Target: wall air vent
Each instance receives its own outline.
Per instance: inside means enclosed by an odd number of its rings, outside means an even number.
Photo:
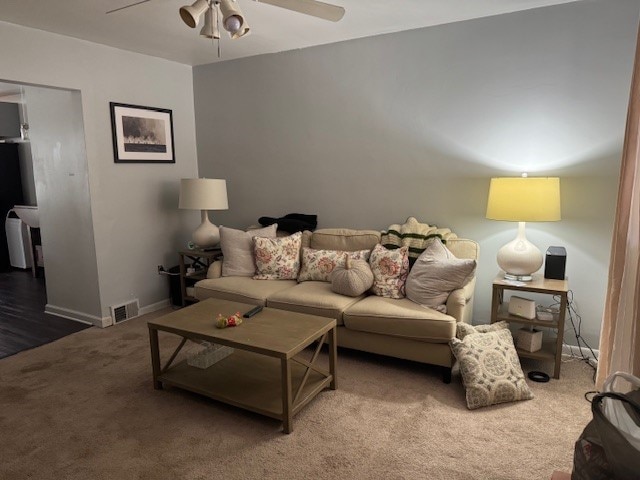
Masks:
[[[119,305],[115,305],[110,307],[113,324],[116,324],[121,322],[138,316],[139,314],[139,303],[138,298],[129,302]]]

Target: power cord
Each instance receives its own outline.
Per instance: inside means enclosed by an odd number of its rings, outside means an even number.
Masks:
[[[569,350],[572,357],[577,358],[586,363],[593,369],[593,380],[595,383],[595,378],[597,370],[597,366],[598,358],[594,351],[581,334],[581,329],[582,319],[575,306],[574,299],[573,300],[574,295],[572,290],[568,290],[567,295],[567,315],[575,336],[579,353],[579,356],[573,352],[574,346],[563,343]],[[548,308],[559,307],[560,303],[560,296],[554,296],[555,303]],[[588,349],[591,354],[590,358],[583,350],[583,348]],[[595,359],[595,366],[590,360]]]

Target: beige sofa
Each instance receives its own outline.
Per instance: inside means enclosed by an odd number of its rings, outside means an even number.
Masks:
[[[334,318],[338,324],[338,346],[436,365],[443,367],[443,379],[447,384],[450,380],[454,358],[448,343],[455,335],[457,322],[471,322],[475,277],[463,288],[450,293],[446,303],[447,314],[417,304],[408,299],[393,299],[369,295],[349,297],[332,292],[330,282],[308,281],[298,283],[294,280],[255,280],[249,277],[221,276],[221,266],[219,262],[213,264],[209,270],[208,278],[195,284],[195,297],[201,300],[213,297]],[[352,251],[372,248],[381,240],[380,232],[369,230],[321,229],[314,232],[304,232],[301,245],[317,249]],[[478,259],[479,245],[473,240],[454,238],[447,240],[446,247],[458,258]]]

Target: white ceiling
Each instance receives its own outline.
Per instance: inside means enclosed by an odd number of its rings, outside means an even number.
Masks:
[[[252,33],[240,39],[232,40],[223,34],[221,45],[222,54],[219,60],[213,43],[199,36],[200,25],[195,29],[190,29],[181,20],[178,14],[179,6],[192,3],[192,0],[155,0],[107,15],[106,11],[133,3],[137,0],[0,0],[0,20],[73,37],[191,65],[197,65],[268,53],[277,52],[447,23],[580,0],[326,0],[346,8],[346,14],[340,22],[334,23],[249,0],[238,0]]]

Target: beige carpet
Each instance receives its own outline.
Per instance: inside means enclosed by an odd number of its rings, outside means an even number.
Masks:
[[[0,479],[9,479],[497,479],[549,479],[553,470],[571,470],[574,442],[590,418],[590,407],[582,395],[593,388],[590,368],[581,362],[564,363],[561,380],[542,384],[529,383],[536,396],[535,400],[467,411],[459,375],[448,385],[443,384],[436,368],[354,352],[339,351],[339,390],[323,392],[294,418],[294,433],[285,436],[278,422],[175,389],[156,391],[152,389],[146,316],[106,329],[91,328],[47,345],[0,360]],[[161,336],[161,346],[177,343],[168,336]]]

